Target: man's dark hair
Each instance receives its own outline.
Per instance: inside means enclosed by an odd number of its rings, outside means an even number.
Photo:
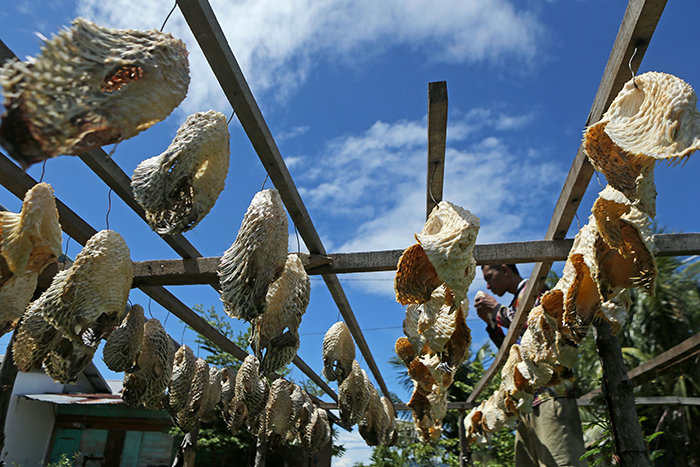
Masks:
[[[505,264],[506,268],[507,267],[512,270],[515,274],[520,275],[518,270],[516,264]],[[482,265],[482,271],[485,266],[494,267],[498,267],[499,265],[494,264],[492,265]]]

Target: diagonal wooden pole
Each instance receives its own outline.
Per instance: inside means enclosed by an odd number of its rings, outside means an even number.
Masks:
[[[626,82],[631,78],[628,63],[637,48],[632,65],[633,70],[637,71],[666,4],[666,0],[630,0],[619,30],[585,126],[596,123]],[[577,153],[558,200],[545,239],[564,239],[594,171],[583,150],[582,144]],[[515,343],[521,334],[527,319],[527,314],[532,308],[551,267],[552,262],[543,262],[535,265],[525,290],[525,299],[521,300],[508,333],[496,357],[468,398],[473,403],[486,386],[500,369],[507,359],[510,347]]]

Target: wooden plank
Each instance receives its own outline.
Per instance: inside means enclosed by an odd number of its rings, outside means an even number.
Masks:
[[[615,41],[585,126],[597,122],[630,76],[627,62],[636,48],[638,48],[632,66],[635,71],[639,66],[666,4],[666,0],[630,0]],[[557,202],[545,239],[560,239],[565,237],[573,219],[593,173],[592,167],[580,146]],[[512,325],[496,357],[468,398],[469,401],[474,401],[506,361],[510,347],[516,342],[527,319],[527,314],[533,306],[536,294],[540,289],[551,267],[551,263],[537,263],[533,270],[526,291],[526,299],[522,300],[512,321]]]
[[[466,402],[447,402],[447,410],[469,410],[477,406],[479,404],[475,404]],[[337,402],[318,402],[318,406],[323,409],[330,410],[335,410],[339,408]],[[393,403],[395,410],[400,411],[405,411],[412,410],[404,403]]]
[[[6,156],[0,152],[0,182],[7,190],[20,199],[23,199],[27,191],[33,187],[37,182]],[[59,215],[59,221],[63,231],[83,246],[97,231],[88,224],[74,212],[58,199],[56,199],[56,204]]]
[[[637,72],[665,6],[668,0],[630,0],[612,49],[590,112],[584,126],[592,125],[598,121],[627,81],[632,77],[628,67],[629,61],[637,47],[637,50],[631,68]],[[555,208],[553,217],[545,238],[564,238],[569,228],[594,171],[583,150],[582,144],[579,148]]]
[[[654,379],[665,370],[693,355],[700,352],[700,333],[697,333],[679,344],[653,358],[641,365],[630,370],[627,375],[634,386],[638,386]],[[600,388],[582,396],[581,399],[590,399],[600,393]]]
[[[426,200],[427,204],[426,219],[437,204],[442,200],[443,190],[447,124],[448,112],[448,98],[446,81],[439,82],[429,82],[428,87],[428,103],[427,126],[428,153],[427,176],[427,191]]]
[[[671,366],[700,351],[700,332],[693,336],[641,365],[629,371],[628,376],[635,386],[640,385],[654,379],[663,371],[667,369]]]
[[[218,283],[217,270],[221,257],[163,260],[154,260],[133,262],[134,272],[133,288],[143,285],[185,285]],[[474,255],[478,265],[491,264],[501,264],[564,261],[568,254],[574,239],[563,239],[475,245]],[[301,255],[308,275],[339,274],[397,270],[396,266],[402,250],[349,253],[334,253],[326,255]],[[684,233],[680,234],[658,234],[653,237],[658,249],[657,256],[687,256],[700,254],[700,233]],[[46,271],[46,275],[53,275],[56,271]],[[41,281],[48,280],[42,276]]]
[[[325,255],[326,251],[269,129],[211,7],[207,0],[179,0],[178,5],[229,101],[234,109],[236,115],[275,187],[278,191],[290,217],[311,254]],[[337,278],[333,275],[323,275],[324,279],[348,327],[366,362],[384,394],[388,397],[389,393],[354,315]]]
[[[696,397],[678,397],[671,396],[667,397],[634,397],[635,405],[650,405],[673,406],[700,406],[700,398]],[[590,398],[581,398],[576,400],[579,407],[589,407],[597,404]]]

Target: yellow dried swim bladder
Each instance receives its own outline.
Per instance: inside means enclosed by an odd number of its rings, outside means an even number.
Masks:
[[[185,98],[190,83],[188,53],[183,42],[155,29],[146,31],[105,28],[79,17],[71,25],[44,43],[38,56],[27,62],[9,61],[0,70],[0,80],[6,109],[0,125],[0,142],[25,168],[33,163],[63,154],[76,155],[96,147],[128,139],[167,117]]]

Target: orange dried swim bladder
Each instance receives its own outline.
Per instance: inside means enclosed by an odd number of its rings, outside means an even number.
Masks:
[[[543,296],[541,305],[530,312],[527,328],[519,345],[514,345],[502,370],[501,388],[465,418],[468,441],[488,441],[489,432],[484,425],[483,419],[499,420],[491,412],[496,407],[504,407],[513,414],[531,411],[532,392],[538,387],[553,385],[572,375],[569,369],[577,358],[577,346],[585,335],[592,320],[596,317],[608,320],[616,333],[625,322],[629,300],[629,289],[639,287],[649,294],[653,294],[657,271],[654,256],[655,250],[651,225],[656,209],[655,204],[654,167],[658,160],[680,163],[700,147],[700,113],[697,109],[697,97],[691,87],[679,78],[663,73],[645,73],[628,82],[598,123],[588,128],[584,136],[584,149],[593,166],[605,175],[609,184],[600,194],[593,207],[589,222],[577,234],[562,275],[554,289]],[[504,425],[496,422],[494,429]]]
[[[38,56],[28,62],[10,61],[0,68],[0,78],[5,108],[0,126],[0,141],[7,151],[25,168],[34,163],[64,154],[76,155],[94,148],[128,139],[167,117],[185,98],[190,81],[188,53],[183,42],[159,31],[120,30],[102,27],[82,18],[76,18],[71,26],[44,43]]]
[[[414,394],[409,406],[414,411],[414,422],[424,441],[433,442],[439,438],[447,401],[447,389],[453,381],[453,373],[466,358],[471,340],[471,334],[466,322],[468,311],[467,291],[475,276],[476,262],[473,257],[473,250],[480,225],[479,219],[467,210],[443,200],[431,212],[421,232],[415,235],[417,242],[405,250],[399,261],[394,283],[397,301],[406,306],[403,326],[405,337],[396,341],[396,351],[406,366],[415,386]]]

